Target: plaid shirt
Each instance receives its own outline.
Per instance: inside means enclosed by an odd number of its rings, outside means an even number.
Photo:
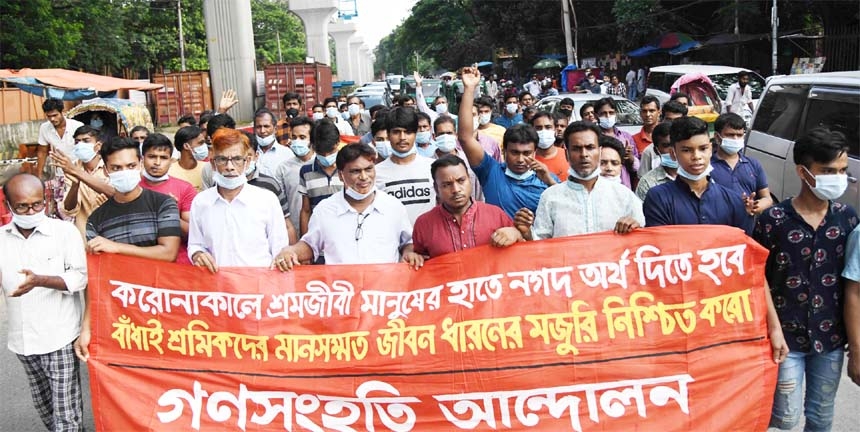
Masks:
[[[275,129],[276,140],[281,144],[287,146],[290,142],[290,131],[291,133],[290,123],[289,119],[282,119],[277,122]]]
[[[610,95],[614,95],[626,97],[627,95],[627,88],[625,84],[620,82],[617,86],[612,86],[611,84],[608,88],[608,92]]]

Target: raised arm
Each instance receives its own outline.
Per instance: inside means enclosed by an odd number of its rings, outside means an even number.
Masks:
[[[464,86],[464,91],[459,109],[459,124],[458,137],[470,165],[475,166],[480,165],[484,158],[485,151],[474,135],[472,110],[474,101],[475,92],[480,80],[480,76],[476,68],[467,67],[463,69],[462,78],[462,82]]]

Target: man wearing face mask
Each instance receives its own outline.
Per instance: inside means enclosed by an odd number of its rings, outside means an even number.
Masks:
[[[188,248],[188,255],[193,264],[215,273],[221,266],[252,267],[267,267],[279,250],[289,244],[289,240],[282,208],[276,195],[265,189],[248,184],[246,172],[252,150],[248,136],[239,131],[231,129],[221,129],[213,137],[213,155],[211,159],[216,186],[198,194],[192,204]]]
[[[302,166],[299,173],[299,185],[297,191],[302,201],[301,208],[299,236],[304,235],[308,229],[308,225],[314,209],[320,202],[343,189],[343,184],[337,172],[336,161],[340,136],[336,126],[328,120],[321,120],[315,127],[313,141],[316,155],[314,161],[310,164]]]
[[[312,110],[312,119],[315,121],[321,120],[326,117],[325,116],[325,108],[323,104],[317,103],[313,105]]]
[[[577,93],[592,93],[597,94],[601,93],[601,83],[597,81],[595,76],[592,72],[588,72],[584,81],[580,83],[580,87]]]
[[[168,172],[172,163],[171,154],[174,147],[166,136],[158,133],[153,133],[148,136],[143,144],[143,169],[140,187],[170,196],[176,201],[180,214],[180,225],[182,233],[182,238],[176,260],[178,264],[191,264],[187,256],[188,223],[190,218],[191,203],[196,195],[196,190],[191,184],[183,180],[171,177]]]
[[[499,206],[511,217],[521,208],[536,209],[540,194],[550,185],[554,184],[559,180],[541,163],[533,158],[538,140],[537,134],[530,125],[517,125],[507,130],[503,138],[504,164],[499,163],[487,154],[473,134],[473,102],[475,89],[479,83],[479,74],[476,68],[467,67],[463,69],[463,83],[465,88],[460,109],[460,126],[458,137],[471,167],[477,175],[481,183],[487,203]]]
[[[433,159],[435,158],[436,149],[433,140],[433,133],[431,129],[431,123],[430,116],[423,112],[419,112],[415,113],[418,117],[418,129],[415,140],[418,155]]]
[[[372,141],[368,144],[375,149],[377,153],[376,164],[380,163],[390,157],[391,151],[391,145],[388,140],[387,131],[387,124],[386,119],[388,111],[387,108],[384,113],[373,121],[371,128]]]
[[[533,212],[528,209],[519,210],[514,219],[515,225],[526,240],[537,240],[613,230],[620,234],[626,234],[645,224],[641,203],[632,191],[620,184],[601,177],[599,140],[601,136],[600,131],[593,123],[579,121],[570,124],[565,131],[565,139],[569,164],[567,181],[549,187],[541,196],[537,211]]]
[[[258,143],[257,145],[254,134],[243,132],[247,135],[250,143],[249,160],[245,168],[244,172],[247,179],[247,184],[270,191],[276,196],[281,207],[290,243],[294,243],[297,239],[297,235],[295,227],[291,221],[291,207],[290,202],[280,182],[273,177],[260,173],[258,166],[258,160],[260,156]]]
[[[356,96],[350,96],[347,101],[348,122],[352,129],[352,135],[357,136],[361,136],[370,131],[371,120],[369,114],[362,112],[362,100]]]
[[[555,146],[556,138],[556,134],[554,120],[551,114],[542,110],[533,116],[531,123],[538,135],[537,149],[535,155],[535,159],[545,165],[547,170],[563,181],[567,179],[568,163],[565,155],[563,151]]]
[[[846,303],[845,282],[840,276],[850,258],[845,253],[850,233],[858,226],[858,216],[854,208],[836,201],[848,187],[848,142],[842,133],[818,126],[795,141],[793,151],[796,174],[801,180],[799,194],[767,209],[758,218],[753,237],[770,252],[765,269],[765,274],[781,325],[777,330],[785,339],[790,350],[784,362],[780,364],[769,427],[785,430],[793,429],[800,419],[799,412],[805,412],[805,430],[831,431],[834,414],[834,402],[842,374],[845,344],[849,341],[846,334],[846,324],[857,320],[847,315],[852,309],[842,311]]]
[[[255,138],[259,148],[258,152],[259,156],[257,169],[263,174],[273,176],[278,167],[282,163],[294,155],[287,147],[276,142],[275,131],[276,120],[273,113],[264,107],[255,112],[254,125]]]
[[[563,115],[569,119],[573,118],[572,117],[574,106],[574,101],[570,98],[565,97],[559,103],[559,107],[558,112]]]
[[[484,201],[483,192],[479,181],[476,175],[469,165],[465,154],[459,144],[457,137],[456,127],[452,118],[448,117],[439,117],[434,124],[434,132],[435,136],[434,141],[436,152],[433,159],[438,159],[447,155],[454,155],[462,159],[466,166],[472,188],[471,195],[474,201]]]
[[[496,141],[499,147],[500,147],[506,128],[492,122],[493,111],[495,104],[495,100],[487,96],[481,96],[475,102],[475,106],[477,107],[478,119],[478,125],[477,129],[479,133],[489,137]]]
[[[752,220],[746,212],[743,198],[736,192],[711,181],[709,177],[713,169],[710,164],[712,153],[712,145],[709,139],[707,123],[697,117],[683,117],[674,120],[670,128],[670,139],[672,143],[672,152],[678,164],[676,180],[653,187],[649,190],[643,205],[647,226],[703,224],[728,225],[742,229],[748,233],[752,233]]]
[[[607,97],[595,102],[594,107],[600,129],[603,134],[618,139],[624,147],[624,152],[621,156],[624,164],[624,169],[621,176],[622,183],[631,188],[635,188],[638,179],[637,174],[640,164],[639,153],[632,135],[616,127],[617,107],[614,99]]]
[[[716,150],[711,159],[713,170],[711,177],[713,181],[725,187],[733,189],[744,197],[748,213],[752,216],[760,214],[773,204],[767,182],[766,174],[758,161],[742,154],[746,124],[740,116],[734,113],[727,113],[719,116],[714,124],[715,133],[713,146]]]
[[[333,195],[319,204],[309,222],[308,232],[295,244],[280,251],[272,263],[272,267],[286,272],[299,264],[312,261],[324,254],[327,264],[375,264],[404,262],[417,269],[423,265],[423,257],[413,252],[412,235],[412,224],[404,206],[399,200],[375,188],[375,150],[368,145],[358,143],[345,146],[338,152],[336,163],[338,173],[344,185],[344,190]],[[394,111],[405,111],[401,108]]]
[[[505,105],[505,111],[499,116],[492,120],[493,123],[507,129],[523,122],[522,114],[518,111],[520,107],[519,100],[516,94],[507,94],[504,99]]]
[[[78,360],[75,355],[74,342],[80,335],[82,316],[80,301],[87,284],[87,262],[82,238],[72,223],[48,218],[45,213],[46,204],[45,189],[39,178],[29,174],[20,173],[13,176],[3,185],[4,203],[12,212],[12,222],[0,227],[0,292],[4,297],[8,319],[8,349],[16,354],[26,373],[34,406],[46,428],[51,431],[84,431],[82,394]],[[7,390],[4,396],[6,400],[27,397]]]
[[[670,132],[671,122],[662,122],[655,127],[651,134],[653,141],[651,145],[659,155],[660,161],[658,165],[640,178],[636,191],[637,196],[644,202],[649,190],[657,185],[669,182],[674,181],[677,173],[678,163],[673,157],[671,150],[672,146],[670,139]]]
[[[304,108],[303,101],[300,95],[294,92],[286,92],[282,98],[284,113],[285,111],[285,117],[277,121],[275,128],[275,133],[276,139],[281,145],[288,146],[290,139],[290,121],[294,118],[301,116],[306,115]]]
[[[73,133],[76,142],[73,153],[77,161],[73,162],[70,158],[57,149],[51,152],[51,156],[57,166],[63,169],[65,175],[66,191],[64,197],[62,210],[66,216],[74,218],[75,225],[80,231],[82,236],[85,236],[87,218],[93,211],[107,200],[115,192],[108,182],[107,177],[103,169],[103,161],[98,153],[101,148],[102,144],[98,131],[88,126],[82,126]]]
[[[178,130],[174,136],[174,146],[180,153],[180,157],[176,162],[171,164],[168,174],[173,177],[187,181],[199,192],[203,190],[203,177],[204,161],[208,161],[209,151],[206,141],[206,135],[204,131],[196,126],[187,126]]]
[[[330,121],[334,123],[341,135],[352,135],[353,133],[352,128],[347,121],[342,118],[339,111],[337,99],[333,97],[329,97],[324,100],[325,111],[325,115]]]
[[[289,202],[291,224],[297,231],[300,224],[302,197],[298,192],[300,178],[299,173],[301,168],[314,162],[315,158],[315,153],[311,142],[316,121],[304,116],[300,116],[291,120],[291,135],[290,148],[294,156],[282,163],[277,169],[274,177],[280,185]]]
[[[375,177],[376,187],[396,198],[406,207],[410,223],[414,223],[418,216],[430,210],[436,203],[435,191],[432,187],[432,178],[430,174],[431,159],[417,154],[416,135],[418,131],[418,115],[414,110],[402,107],[397,107],[389,111],[386,119],[387,127],[387,134],[391,147],[391,154],[388,159],[378,164]]]

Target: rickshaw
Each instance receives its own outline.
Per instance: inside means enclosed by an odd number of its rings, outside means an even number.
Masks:
[[[425,101],[428,105],[432,105],[436,97],[442,94],[441,87],[442,80],[438,79],[422,79],[422,90]],[[409,95],[413,97],[416,97],[416,83],[413,77],[406,77],[400,80],[400,90],[402,95]]]
[[[721,100],[718,95],[716,89],[708,76],[700,73],[690,73],[683,75],[674,82],[670,89],[670,95],[680,91],[686,93],[689,97],[688,115],[700,118],[710,125],[708,126],[713,128],[713,123],[720,114],[721,110]]]
[[[101,129],[102,134],[106,136],[116,136],[125,137],[130,135],[130,130],[136,126],[143,126],[153,132],[154,126],[150,113],[147,107],[129,100],[113,98],[96,98],[84,101],[67,112],[67,117],[80,121],[85,124],[90,125],[92,120],[98,115],[104,123]]]

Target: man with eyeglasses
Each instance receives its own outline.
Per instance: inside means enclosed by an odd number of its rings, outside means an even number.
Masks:
[[[413,252],[412,229],[405,206],[396,198],[375,188],[375,167],[376,151],[368,145],[358,143],[345,146],[338,153],[335,164],[345,189],[322,201],[315,209],[310,219],[308,231],[299,242],[282,250],[272,263],[272,267],[284,271],[290,271],[294,266],[314,260],[324,253],[327,264],[374,264],[404,262],[417,269],[423,265],[423,257]]]
[[[16,354],[26,373],[34,405],[47,430],[83,431],[82,410],[83,405],[78,361],[75,355],[73,344],[80,334],[82,313],[78,293],[83,293],[87,283],[87,266],[83,240],[78,230],[72,223],[48,218],[45,213],[46,202],[44,185],[39,178],[29,174],[16,174],[3,187],[6,204],[12,213],[12,222],[0,228],[0,290],[5,298],[8,321],[8,349]],[[7,391],[7,398],[24,397]]]
[[[243,267],[267,267],[277,252],[289,244],[288,233],[281,204],[275,194],[265,189],[249,184],[245,171],[251,160],[251,145],[247,134],[234,129],[222,128],[212,137],[213,153],[211,161],[215,186],[198,194],[192,202],[188,244],[188,254],[192,264],[205,268],[215,274],[220,266]]]

